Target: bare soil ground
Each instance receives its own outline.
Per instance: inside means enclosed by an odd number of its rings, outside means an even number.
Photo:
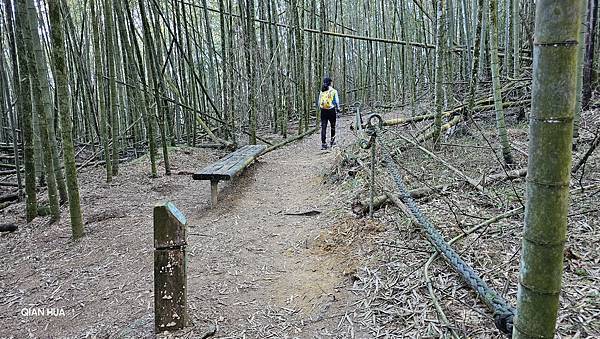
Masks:
[[[57,224],[51,225],[42,217],[27,225],[23,219],[23,202],[13,205],[4,211],[3,219],[19,224],[18,232],[0,235],[0,324],[0,337],[99,337],[153,337],[153,256],[152,207],[158,201],[171,200],[188,218],[188,300],[193,326],[176,336],[197,338],[213,325],[217,328],[216,337],[233,337],[238,338],[343,336],[337,326],[349,297],[349,276],[356,271],[355,261],[328,247],[328,229],[349,217],[346,212],[342,212],[334,191],[322,184],[322,176],[333,161],[336,150],[321,152],[317,134],[311,137],[266,155],[233,182],[220,184],[220,200],[217,208],[209,209],[210,190],[208,181],[193,181],[190,175],[170,175],[153,179],[148,176],[149,162],[145,157],[122,166],[111,184],[105,184],[103,168],[87,169],[80,176],[82,202],[86,223],[86,236],[79,243],[69,240],[70,228],[66,217]],[[176,148],[171,153],[172,173],[193,172],[216,160],[225,153],[187,148]],[[40,316],[22,315],[23,310],[37,307],[63,309],[65,316]],[[338,128],[338,142],[341,146],[350,141],[345,134],[347,124],[342,122]],[[285,215],[314,210],[322,213],[314,216]],[[63,216],[69,215],[65,206]]]
[[[318,134],[266,155],[233,182],[221,185],[219,206],[209,209],[209,182],[193,181],[189,174],[148,178],[149,163],[145,157],[124,165],[112,184],[105,184],[103,168],[85,169],[80,178],[87,233],[83,241],[71,242],[68,221],[49,226],[43,217],[26,226],[23,219],[23,203],[15,204],[4,210],[3,219],[19,223],[18,232],[0,235],[0,337],[81,338],[126,338],[153,337],[152,208],[157,201],[170,200],[188,217],[188,301],[193,325],[173,337],[198,338],[214,325],[216,338],[449,338],[452,330],[464,338],[503,338],[494,327],[490,313],[442,259],[435,260],[427,271],[435,295],[448,323],[442,319],[426,286],[424,264],[434,252],[416,225],[390,204],[377,211],[373,219],[355,217],[350,211],[350,202],[367,198],[369,153],[358,149],[348,129],[351,119],[343,118],[338,129],[340,148],[321,153]],[[558,332],[560,338],[600,338],[600,258],[597,249],[600,245],[599,223],[600,189],[573,195]],[[485,220],[518,206],[525,192],[523,178],[493,185],[484,195],[464,184],[435,193],[418,201],[419,206],[448,239]],[[515,305],[523,214],[519,214],[488,226],[453,245],[467,262],[471,264],[489,284]],[[481,133],[473,126],[448,138],[438,154],[472,178],[503,172],[487,141],[497,150],[493,118],[480,119]],[[396,155],[409,189],[457,181],[456,175],[418,150],[400,143],[393,133],[414,134],[424,126],[420,125],[390,128],[388,146],[402,151]],[[173,173],[194,171],[214,161],[226,153],[178,147],[172,150]],[[508,119],[517,168],[526,165],[527,139],[526,124]],[[600,183],[600,155],[597,150],[587,163],[584,175],[573,176],[572,188]],[[587,116],[575,162],[582,155],[600,122]],[[22,316],[22,308],[52,307],[65,309],[65,317]],[[377,192],[394,189],[384,166],[377,166]],[[289,215],[289,213],[320,211],[314,216]]]

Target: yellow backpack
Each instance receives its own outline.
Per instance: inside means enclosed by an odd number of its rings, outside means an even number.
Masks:
[[[319,105],[321,109],[330,109],[334,108],[333,102],[334,100],[334,92],[333,88],[328,90],[320,93]]]

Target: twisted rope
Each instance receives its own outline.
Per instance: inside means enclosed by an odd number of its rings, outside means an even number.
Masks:
[[[398,166],[386,146],[385,139],[381,133],[377,133],[377,127],[370,125],[369,128],[376,131],[372,132],[385,141],[380,143],[384,158],[386,168],[396,184],[401,199],[406,205],[424,231],[428,239],[456,272],[460,274],[465,282],[477,293],[480,298],[493,312],[495,325],[502,332],[508,334],[512,334],[513,320],[515,313],[515,309],[500,295],[486,284],[479,276],[456,252],[444,239],[437,229],[433,226],[426,216],[421,211],[414,200],[409,193],[402,179]]]

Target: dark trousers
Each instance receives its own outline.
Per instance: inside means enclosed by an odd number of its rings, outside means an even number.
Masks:
[[[335,137],[336,119],[336,113],[335,109],[321,109],[321,138],[322,144],[326,144],[326,131],[328,122],[330,123],[331,127],[331,140],[333,141]]]

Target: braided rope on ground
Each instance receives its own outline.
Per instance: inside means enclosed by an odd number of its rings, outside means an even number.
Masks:
[[[425,232],[428,239],[446,260],[463,278],[466,283],[478,294],[481,299],[494,313],[495,324],[498,329],[507,334],[512,334],[512,326],[515,310],[505,299],[487,285],[478,275],[448,244],[439,232],[422,212],[410,195],[402,179],[398,166],[383,142],[381,143],[385,161],[385,165],[395,182],[401,198]],[[378,137],[385,141],[382,133],[377,133]]]

